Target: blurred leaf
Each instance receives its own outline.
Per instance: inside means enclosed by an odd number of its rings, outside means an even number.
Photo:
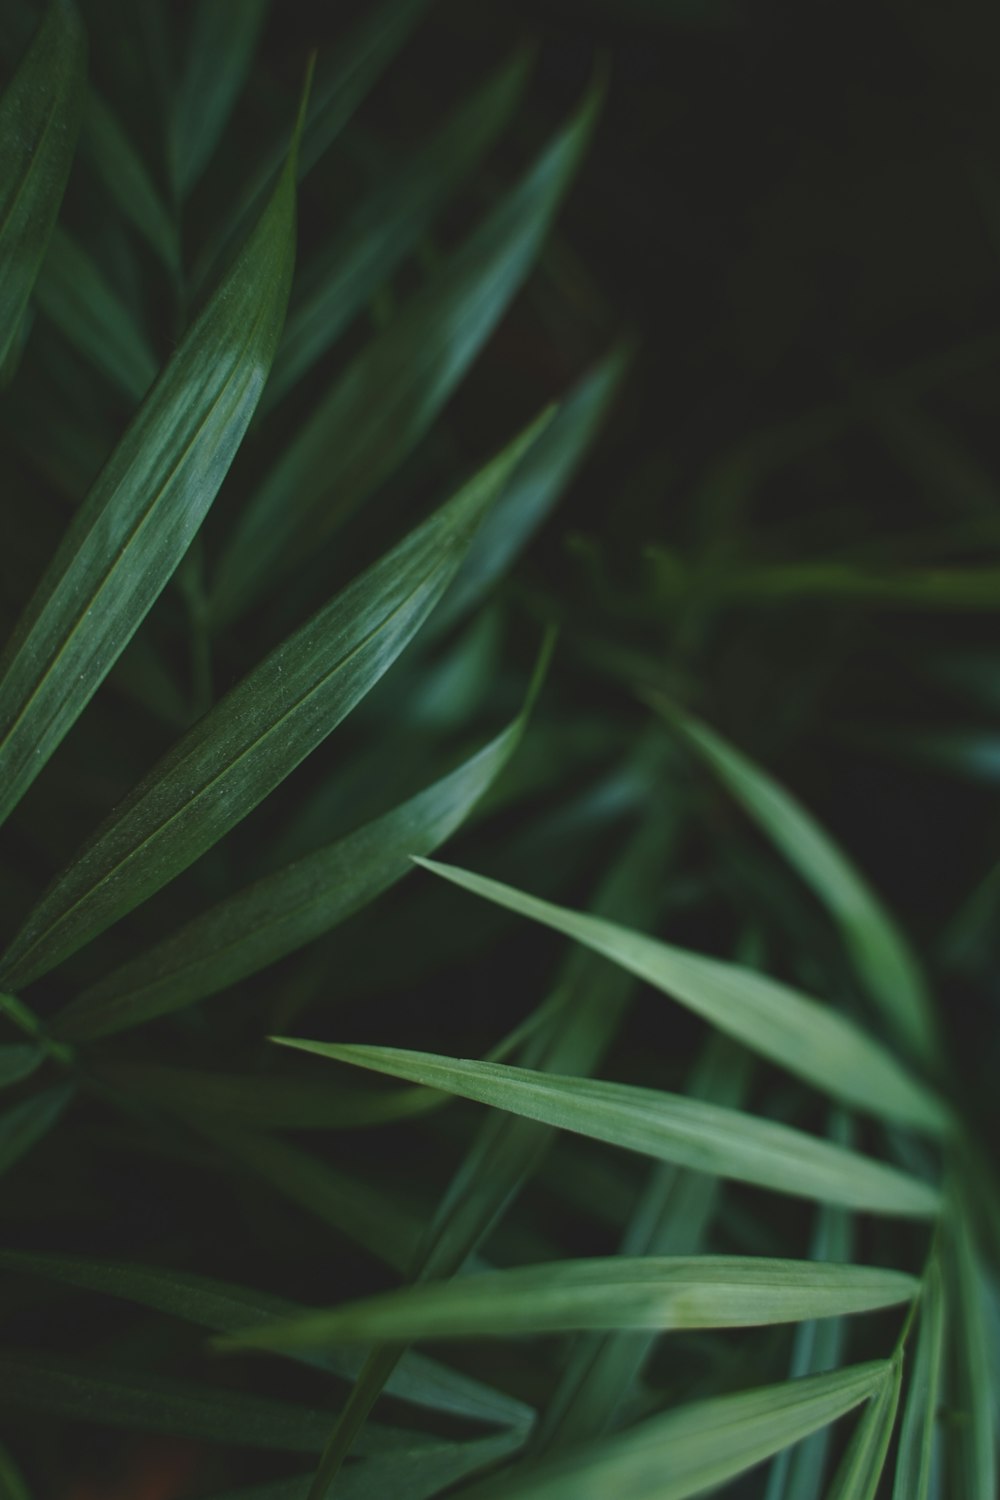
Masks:
[[[599,95],[593,90],[568,126],[547,147],[533,167],[435,276],[361,353],[318,402],[236,520],[219,563],[211,592],[211,617],[216,625],[230,624],[254,603],[265,586],[272,591],[306,555],[312,555],[347,514],[394,470],[432,423],[526,276],[579,163],[595,117]]]
[[[31,1044],[12,1044],[0,1046],[0,1089],[22,1081],[31,1075],[40,1065],[45,1057],[41,1049]]]
[[[10,1455],[4,1448],[0,1446],[0,1500],[31,1500],[31,1496],[21,1474]]]
[[[37,276],[59,210],[74,154],[81,116],[86,66],[86,39],[76,6],[69,0],[52,0],[31,46],[0,97],[0,137],[3,165],[0,174],[0,363],[7,359]]]
[[[272,1351],[323,1349],[341,1343],[531,1335],[580,1329],[687,1329],[753,1326],[867,1311],[914,1299],[920,1285],[914,1278],[899,1272],[801,1261],[704,1256],[690,1257],[619,1257],[561,1261],[410,1287],[328,1310],[319,1310],[214,1341],[221,1347],[251,1346]]]
[[[655,1158],[802,1197],[903,1217],[933,1217],[941,1207],[938,1193],[928,1185],[880,1163],[768,1120],[648,1088],[533,1072],[526,1069],[383,1047],[340,1045],[274,1037],[280,1044],[434,1087]]]
[[[199,0],[195,6],[185,61],[174,102],[171,136],[173,174],[181,197],[188,195],[210,159],[245,81],[267,12],[269,0]]]
[[[537,428],[533,426],[484,467],[447,503],[280,645],[184,736],[133,791],[37,905],[4,959],[4,970],[14,988],[40,975],[133,908],[192,863],[265,798],[339,724],[392,663],[416,631],[453,574],[481,517]]]
[[[198,917],[85,992],[60,1013],[56,1025],[62,1037],[91,1038],[125,1029],[157,1015],[178,1009],[241,980],[319,936],[367,904],[410,871],[412,854],[431,850],[451,836],[503,768],[519,742],[549,653],[547,647],[522,712],[508,727],[455,770],[372,823],[244,889]]]
[[[892,1437],[899,1400],[902,1371],[901,1356],[892,1361],[891,1368],[879,1391],[871,1397],[840,1466],[829,1493],[829,1500],[875,1500],[889,1445]]]
[[[16,1273],[41,1277],[132,1302],[219,1332],[235,1333],[265,1320],[286,1320],[300,1315],[306,1310],[293,1302],[263,1292],[167,1268],[99,1259],[0,1250],[0,1267]],[[387,1384],[388,1393],[415,1404],[480,1421],[522,1427],[532,1420],[531,1408],[439,1362],[409,1354]],[[363,1358],[354,1350],[305,1353],[302,1361],[345,1379],[355,1376]]]
[[[954,1445],[956,1494],[961,1494],[964,1500],[994,1500],[997,1490],[995,1395],[987,1341],[987,1315],[982,1264],[971,1234],[967,1209],[962,1199],[955,1199],[948,1223],[951,1239],[951,1266],[953,1319],[949,1320],[953,1354],[953,1389],[951,1400],[961,1417],[951,1428],[950,1443]]]
[[[929,1500],[933,1449],[937,1423],[942,1371],[945,1313],[941,1275],[936,1256],[932,1256],[924,1278],[924,1285],[919,1308],[920,1328],[901,1428],[892,1500]]]
[[[128,220],[157,255],[173,279],[180,277],[180,249],[177,226],[127,133],[113,112],[92,85],[88,92],[84,113],[81,148],[118,211]]]
[[[36,298],[43,312],[93,367],[103,373],[130,402],[138,405],[158,373],[158,363],[142,331],[89,255],[75,239],[57,225],[52,235],[36,288]]]
[[[930,1000],[918,961],[893,921],[863,877],[808,812],[771,777],[705,725],[658,699],[656,704],[721,779],[726,787],[781,851],[834,917],[862,981],[894,1031],[925,1059],[935,1056],[935,1029]]]
[[[230,273],[182,341],[80,507],[14,633],[0,666],[0,759],[4,788],[0,804],[0,821],[10,813],[74,723],[169,580],[220,487],[259,398],[284,315],[294,256],[294,142],[289,164],[272,201]]]
[[[437,213],[502,132],[523,89],[529,59],[522,52],[477,87],[429,140],[421,143],[390,168],[341,229],[302,272],[264,403],[265,409],[280,400],[332,344],[348,322],[412,250]]]
[[[808,1082],[861,1109],[902,1121],[939,1135],[951,1129],[950,1113],[934,1094],[910,1075],[895,1058],[851,1021],[782,984],[752,970],[677,948],[604,920],[557,906],[469,872],[421,858],[419,864],[458,886],[574,938],[680,1002],[742,1044],[785,1067]]]
[[[30,1097],[0,1113],[0,1173],[7,1171],[53,1128],[73,1096],[76,1088],[71,1084],[61,1084]]]
[[[684,1500],[711,1490],[843,1415],[882,1389],[889,1368],[882,1362],[848,1367],[838,1372],[693,1403],[652,1418],[618,1436],[531,1471],[516,1469],[508,1476],[460,1491],[462,1500],[497,1500],[509,1496],[522,1500],[664,1500]]]

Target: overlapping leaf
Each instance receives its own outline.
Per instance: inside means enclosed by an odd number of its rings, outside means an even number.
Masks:
[[[15,631],[0,668],[0,820],[7,816],[48,760],[118,658],[175,570],[223,481],[257,403],[276,345],[286,305],[294,254],[294,149],[274,196],[231,271],[178,347],[79,509]]]
[[[668,945],[614,924],[543,901],[495,881],[439,863],[421,859],[422,865],[465,889],[573,937],[675,998],[735,1039],[847,1103],[940,1134],[950,1129],[950,1115],[941,1101],[853,1023],[832,1010],[755,971]]]
[[[335,728],[387,669],[415,633],[456,570],[478,523],[537,429],[533,426],[472,478],[457,495],[344,590],[252,671],[176,745],[135,789],[38,904],[5,956],[3,968],[14,988],[41,974],[145,899],[191,863],[253,809]]]

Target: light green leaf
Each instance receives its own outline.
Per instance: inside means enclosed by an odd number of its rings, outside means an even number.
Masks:
[[[571,1457],[551,1462],[533,1472],[518,1468],[507,1475],[460,1491],[463,1500],[604,1500],[685,1500],[713,1489],[812,1432],[836,1420],[881,1389],[889,1369],[884,1363],[872,1363],[787,1383],[692,1403],[651,1419],[603,1443],[579,1449]]]
[[[7,1171],[31,1149],[55,1125],[73,1096],[75,1089],[72,1084],[62,1084],[31,1096],[0,1114],[0,1173]]]
[[[325,1349],[340,1342],[368,1342],[529,1335],[585,1329],[689,1329],[755,1326],[868,1311],[912,1300],[920,1286],[914,1278],[901,1272],[802,1261],[712,1256],[688,1257],[621,1257],[560,1261],[415,1286],[216,1340],[220,1347],[252,1346],[271,1350]]]
[[[919,1336],[901,1428],[892,1500],[929,1500],[932,1460],[942,1374],[945,1320],[945,1309],[941,1274],[936,1255],[932,1257],[925,1276],[919,1311],[920,1323]]]
[[[40,1048],[31,1044],[11,1044],[0,1046],[0,1088],[8,1087],[29,1077],[40,1065],[44,1058],[44,1054]]]
[[[73,237],[57,225],[52,235],[36,287],[36,299],[43,312],[92,366],[102,372],[131,403],[139,404],[158,372],[158,364],[146,338],[90,256]]]
[[[482,516],[537,429],[536,423],[472,478],[455,497],[344,590],[274,651],[188,732],[132,792],[33,910],[4,960],[5,975],[14,989],[43,973],[129,911],[187,867],[263,800],[346,716],[388,668],[418,629],[455,571]]]
[[[180,249],[177,225],[125,130],[111,109],[91,85],[86,99],[81,140],[81,148],[116,208],[133,226],[157,255],[173,279],[180,277]]]
[[[429,427],[526,276],[577,167],[597,113],[598,95],[593,90],[574,118],[474,234],[362,352],[315,407],[240,514],[219,564],[210,596],[213,622],[230,623],[250,607],[265,583],[270,590],[329,537],[342,518],[391,473]]]
[[[294,145],[286,171],[266,212],[224,282],[183,339],[80,507],[15,631],[0,667],[0,821],[5,818],[44,766],[106,676],[175,570],[223,481],[260,396],[283,319],[294,255]]]
[[[860,1109],[913,1125],[935,1134],[945,1134],[951,1127],[951,1118],[944,1104],[880,1045],[840,1014],[753,970],[668,945],[610,922],[545,902],[500,883],[451,866],[419,858],[424,867],[471,892],[574,938],[671,996],[750,1049],[782,1065],[807,1082]]]
[[[886,1454],[892,1437],[899,1400],[902,1371],[901,1356],[893,1360],[880,1390],[871,1398],[842,1461],[827,1500],[874,1500],[885,1463]]]
[[[341,839],[251,885],[202,914],[128,964],[93,985],[61,1012],[56,1023],[60,1036],[87,1039],[126,1029],[154,1016],[181,1008],[237,982],[325,933],[410,872],[412,853],[429,851],[451,836],[501,771],[518,744],[549,653],[547,646],[523,711],[507,728],[452,772],[381,817]]]
[[[209,162],[249,71],[270,0],[202,0],[195,6],[185,61],[175,100],[171,139],[173,173],[181,197],[188,195]]]
[[[657,698],[656,705],[706,761],[749,815],[758,823],[828,909],[837,923],[860,978],[897,1035],[924,1059],[933,1058],[935,1029],[930,1001],[920,967],[906,941],[867,882],[812,816],[765,772],[708,727]]]
[[[33,42],[0,98],[0,362],[7,360],[56,221],[73,158],[82,112],[86,65],[86,39],[76,6],[69,0],[52,0]]]
[[[340,1045],[274,1037],[281,1044],[437,1088],[661,1160],[802,1197],[890,1215],[923,1218],[937,1215],[941,1197],[932,1187],[893,1168],[771,1121],[648,1088],[533,1072],[527,1069],[383,1047]]]
[[[430,224],[434,216],[499,136],[521,93],[527,69],[527,57],[520,53],[475,90],[428,141],[421,143],[390,167],[371,195],[363,201],[338,234],[302,272],[265,399],[265,408],[274,404],[314,365],[352,318],[411,251]]]
[[[0,1250],[0,1269],[40,1277],[132,1302],[219,1332],[237,1332],[266,1320],[289,1320],[306,1312],[299,1304],[266,1293],[204,1277],[155,1266],[87,1258]],[[386,1384],[391,1395],[414,1404],[479,1421],[523,1427],[532,1421],[532,1408],[434,1360],[408,1354]],[[307,1352],[301,1361],[346,1379],[354,1378],[361,1366],[363,1355],[350,1349],[325,1353]]]

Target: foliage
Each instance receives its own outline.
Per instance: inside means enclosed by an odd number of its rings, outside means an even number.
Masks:
[[[1000,1202],[995,1179],[998,487],[980,455],[1000,340],[874,310],[812,384],[791,327],[826,315],[733,252],[751,353],[707,316],[709,274],[691,272],[704,323],[670,338],[685,268],[708,265],[696,224],[677,219],[648,264],[641,243],[650,186],[670,197],[667,177],[646,175],[705,81],[774,38],[736,5],[502,6],[384,0],[307,22],[307,9],[259,0],[11,3],[0,18],[0,1498],[680,1500],[719,1489],[765,1500],[995,1500],[1000,1409]],[[951,24],[955,58],[983,52],[973,3]],[[974,149],[955,148],[987,215],[996,187]],[[733,170],[730,202],[767,217],[772,199]],[[720,367],[755,390],[756,411],[718,397]]]

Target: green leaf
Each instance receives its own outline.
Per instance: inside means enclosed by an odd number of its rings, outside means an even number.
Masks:
[[[684,1500],[712,1489],[842,1416],[881,1389],[889,1369],[884,1363],[872,1363],[800,1380],[693,1403],[652,1418],[621,1435],[530,1472],[522,1469],[461,1491],[462,1500],[498,1500],[508,1496],[523,1500],[644,1500]]]
[[[890,1215],[923,1218],[937,1215],[941,1197],[932,1187],[893,1168],[771,1121],[648,1088],[533,1072],[527,1069],[383,1047],[340,1045],[274,1037],[281,1044],[437,1088],[660,1160],[802,1197]]]
[[[996,1434],[994,1426],[995,1392],[986,1334],[987,1320],[983,1271],[968,1223],[969,1210],[963,1200],[957,1198],[947,1224],[952,1236],[951,1250],[954,1317],[951,1330],[954,1353],[954,1389],[952,1400],[960,1416],[953,1427],[957,1490],[965,1500],[993,1500],[997,1493]]]
[[[547,646],[523,710],[508,727],[451,773],[381,817],[345,837],[251,885],[194,919],[140,956],[92,986],[60,1013],[56,1023],[60,1036],[87,1039],[126,1029],[154,1016],[181,1008],[238,982],[326,932],[409,873],[412,853],[429,851],[451,836],[502,770],[518,744],[549,653]]]
[[[267,1350],[324,1349],[341,1342],[369,1342],[528,1335],[584,1329],[690,1329],[755,1326],[867,1311],[914,1299],[920,1285],[912,1276],[892,1271],[791,1260],[702,1256],[698,1257],[618,1257],[560,1261],[415,1286],[216,1340],[220,1348],[248,1345]]]
[[[44,1059],[44,1054],[40,1048],[31,1044],[12,1044],[0,1046],[0,1089],[27,1079],[40,1065]]]
[[[942,1373],[945,1321],[945,1309],[941,1274],[936,1255],[932,1257],[924,1278],[924,1287],[919,1308],[920,1324],[919,1336],[901,1428],[892,1500],[929,1500],[933,1450]]]
[[[346,716],[388,668],[418,629],[455,571],[482,516],[538,427],[534,424],[472,478],[459,493],[287,639],[188,732],[132,792],[33,910],[4,960],[4,971],[14,989],[45,972],[184,870],[263,800]]]
[[[44,766],[102,682],[174,572],[223,481],[257,403],[283,320],[294,255],[294,144],[286,171],[266,212],[224,282],[183,339],[79,509],[15,631],[0,667],[0,821],[5,818]]]
[[[30,1494],[22,1476],[10,1455],[5,1448],[0,1447],[0,1500],[31,1500]]]
[[[152,249],[175,281],[180,275],[180,248],[177,225],[125,130],[99,93],[91,86],[86,99],[81,140],[81,149],[117,209],[133,226]]]
[[[288,1320],[306,1312],[299,1304],[255,1290],[167,1268],[98,1259],[0,1250],[0,1266],[10,1272],[40,1277],[132,1302],[219,1332],[237,1332],[265,1320]],[[389,1394],[411,1403],[479,1421],[522,1427],[532,1421],[532,1408],[442,1364],[418,1355],[408,1355],[387,1383]],[[346,1379],[355,1377],[363,1357],[355,1350],[303,1354],[303,1362]]]
[[[7,1171],[31,1149],[55,1125],[73,1096],[75,1089],[72,1084],[62,1084],[34,1095],[0,1113],[0,1173]]]
[[[669,995],[742,1044],[792,1071],[795,1075],[858,1108],[944,1135],[952,1127],[951,1115],[935,1094],[915,1079],[894,1057],[853,1023],[832,1010],[751,969],[680,949],[601,919],[560,907],[469,872],[421,858],[419,864],[469,891],[576,939]]]
[[[828,1500],[874,1500],[885,1463],[886,1454],[892,1437],[899,1400],[902,1371],[902,1358],[897,1356],[893,1361],[880,1390],[871,1398],[839,1468],[833,1484],[828,1494]]]
[[[935,1027],[929,998],[919,964],[897,927],[863,877],[807,811],[759,767],[705,725],[656,698],[655,704],[693,746],[826,906],[837,923],[861,980],[897,1035],[925,1060],[935,1055]]]
[[[522,92],[528,59],[520,53],[470,94],[431,138],[409,152],[389,170],[332,241],[305,267],[299,280],[302,289],[293,301],[264,404],[269,407],[282,397],[333,343],[348,322],[409,254],[439,210],[499,136]]]
[[[329,537],[339,522],[396,467],[432,423],[527,274],[578,165],[595,119],[599,95],[592,90],[581,109],[482,225],[355,360],[322,398],[240,514],[219,564],[211,591],[211,615],[217,626],[234,621],[255,601],[265,583],[270,590]]]
[[[82,112],[86,65],[86,39],[77,9],[71,0],[53,0],[29,49],[0,98],[0,324],[0,364],[6,359],[21,321],[57,217],[73,158]]]
[[[157,361],[143,333],[88,254],[74,238],[58,226],[54,229],[36,287],[36,299],[41,309],[65,337],[91,365],[105,375],[128,400],[136,404],[143,398],[159,370]]]
[[[185,61],[175,99],[171,136],[173,174],[181,197],[188,195],[209,161],[246,79],[270,0],[199,0],[194,12]]]

